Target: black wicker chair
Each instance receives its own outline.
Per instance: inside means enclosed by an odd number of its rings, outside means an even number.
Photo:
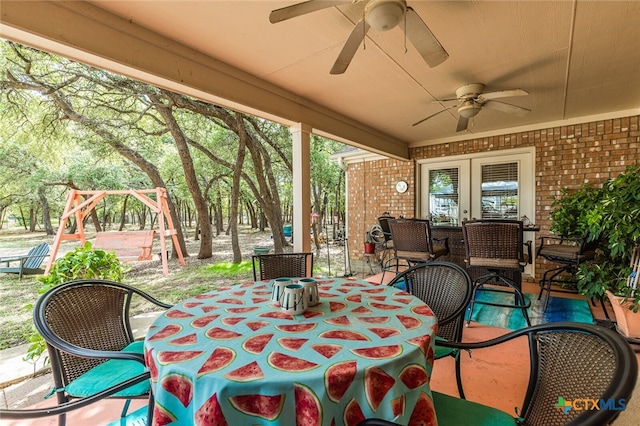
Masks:
[[[286,277],[294,278],[301,277],[311,277],[313,272],[313,253],[281,253],[279,254],[273,254],[253,255],[252,260],[254,281],[261,280],[265,280]]]
[[[449,253],[448,239],[437,240],[432,237],[431,232],[430,221],[417,219],[389,219],[388,223],[391,231],[391,235],[395,256],[388,261],[383,266],[383,280],[385,272],[393,270],[394,273],[399,273],[402,267],[409,267],[418,264],[434,260]]]
[[[523,243],[523,221],[512,220],[487,219],[464,221],[462,225],[466,253],[465,262],[468,270],[474,281],[474,289],[466,323],[468,327],[475,303],[501,307],[508,307],[521,309],[527,325],[531,325],[527,310],[531,306],[531,302],[525,298],[522,292],[522,271],[531,258],[531,242]],[[514,293],[514,304],[497,303],[481,301],[476,301],[476,295],[479,290]],[[486,283],[508,288],[484,287]],[[528,248],[526,255],[524,251],[525,244]]]
[[[606,328],[589,324],[564,322],[543,324],[515,331],[487,341],[474,343],[445,342],[441,344],[457,349],[474,351],[494,346],[521,337],[528,338],[530,356],[529,363],[530,377],[523,403],[517,419],[503,411],[467,400],[433,392],[434,406],[439,426],[502,424],[537,426],[599,426],[611,424],[617,417],[622,409],[621,402],[628,402],[636,383],[638,371],[637,359],[633,350],[621,335]],[[586,399],[607,405],[576,410],[571,405],[572,401]],[[359,423],[359,426],[391,426],[395,423],[377,419],[369,419]],[[496,371],[496,377],[500,378],[500,371]]]
[[[544,305],[544,312],[548,307],[551,291],[566,293],[577,293],[577,290],[567,288],[557,287],[552,288],[553,283],[567,284],[576,282],[573,276],[577,269],[580,263],[590,260],[594,258],[598,245],[598,241],[588,241],[587,235],[577,238],[571,238],[559,236],[540,236],[540,244],[536,250],[536,256],[541,257],[549,261],[560,264],[560,266],[546,271],[539,283],[540,287],[538,298],[540,300],[543,293],[546,293]]]
[[[101,280],[79,280],[62,284],[52,288],[39,298],[34,307],[34,322],[36,328],[46,341],[51,363],[54,388],[59,404],[64,404],[74,398],[83,398],[96,394],[121,382],[144,373],[145,367],[142,341],[135,341],[129,319],[129,310],[132,297],[136,294],[145,300],[165,309],[172,307],[155,299],[142,291],[125,284]],[[126,416],[130,398],[150,398],[150,410],[154,404],[149,390],[149,382],[145,381],[112,396],[127,399],[122,415]],[[59,416],[59,425],[65,425],[65,413]]]
[[[528,340],[530,357],[530,378],[523,404],[518,413],[522,420],[517,424],[546,426],[565,425],[597,426],[609,424],[620,414],[620,400],[628,401],[635,387],[638,371],[637,359],[633,350],[621,335],[604,327],[582,323],[559,322],[538,325],[512,332],[484,342],[470,343],[442,342],[443,346],[474,351],[493,346],[525,335]],[[433,398],[440,426],[469,424],[467,414],[487,416],[497,410],[472,402],[436,393]],[[599,409],[574,410],[565,405],[576,399],[603,400],[605,404],[613,404]]]
[[[459,395],[464,399],[464,395],[460,373],[460,358],[457,350],[438,345],[441,340],[458,342],[462,341],[462,336],[465,311],[471,299],[473,286],[470,278],[466,271],[458,265],[449,262],[433,261],[414,266],[397,275],[388,285],[393,286],[404,286],[408,292],[424,301],[431,309],[438,319],[438,331],[435,352],[435,359],[451,356],[455,357],[455,369]]]
[[[390,254],[391,252],[395,253],[394,248],[391,231],[389,223],[390,220],[394,220],[395,218],[391,216],[382,216],[377,219],[380,227],[383,233],[384,239],[383,247],[384,251],[382,256],[383,262],[387,257],[391,257]]]

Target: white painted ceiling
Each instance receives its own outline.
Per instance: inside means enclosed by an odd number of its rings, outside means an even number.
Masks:
[[[556,125],[578,118],[640,110],[640,1],[424,1],[408,0],[448,53],[450,58],[432,69],[421,58],[399,27],[386,32],[371,30],[345,73],[331,76],[329,71],[355,23],[361,18],[361,5],[350,4],[329,8],[275,24],[269,22],[269,11],[297,3],[290,1],[122,1],[98,0],[91,3],[142,26],[378,130],[411,146],[465,135],[456,132],[457,108],[452,108],[417,126],[413,123],[457,103],[434,101],[454,97],[456,88],[467,83],[484,83],[486,92],[520,88],[529,92],[530,96],[507,98],[503,101],[530,109],[531,113],[523,118],[486,108],[470,121],[466,134],[481,135],[513,128],[527,128],[545,123]]]

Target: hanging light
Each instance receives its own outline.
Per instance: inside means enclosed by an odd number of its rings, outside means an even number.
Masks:
[[[386,31],[392,29],[400,23],[406,11],[406,0],[372,0],[367,6],[365,11],[366,21],[373,29],[380,31]]]
[[[463,104],[458,110],[459,114],[463,117],[468,119],[474,117],[479,113],[481,109],[481,105],[477,104],[472,100],[466,100]]]

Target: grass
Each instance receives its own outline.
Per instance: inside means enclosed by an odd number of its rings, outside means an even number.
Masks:
[[[163,302],[172,304],[219,287],[253,280],[252,264],[250,260],[235,264],[231,263],[230,236],[220,235],[214,238],[214,258],[198,259],[194,256],[199,246],[199,241],[187,240],[191,256],[185,258],[186,266],[180,267],[176,259],[169,259],[169,276],[162,276],[159,260],[132,263],[123,282],[138,288]],[[21,282],[16,275],[0,273],[0,350],[20,345],[26,343],[33,329],[32,312],[23,306],[35,303],[41,283],[37,280],[37,276],[25,276]],[[12,231],[2,230],[0,234],[0,255],[9,255],[26,252],[35,245],[42,242],[48,242],[51,246],[54,238],[41,232],[35,233],[28,233],[23,230]],[[240,244],[244,259],[249,259],[253,253],[253,247],[271,246],[270,233],[242,228],[240,234]],[[142,300],[132,300],[131,315],[160,310],[157,306]],[[314,274],[328,275],[325,245],[320,255],[316,255],[314,262]],[[333,245],[332,276],[343,271],[334,267],[343,263],[342,245]],[[78,242],[63,242],[67,251],[76,247]]]

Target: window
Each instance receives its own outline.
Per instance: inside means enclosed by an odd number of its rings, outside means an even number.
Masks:
[[[515,219],[519,217],[518,210],[519,203],[518,200],[519,193],[518,188],[519,184],[518,179],[518,163],[515,162],[500,164],[490,164],[482,165],[481,170],[481,192],[482,218],[498,218]]]

